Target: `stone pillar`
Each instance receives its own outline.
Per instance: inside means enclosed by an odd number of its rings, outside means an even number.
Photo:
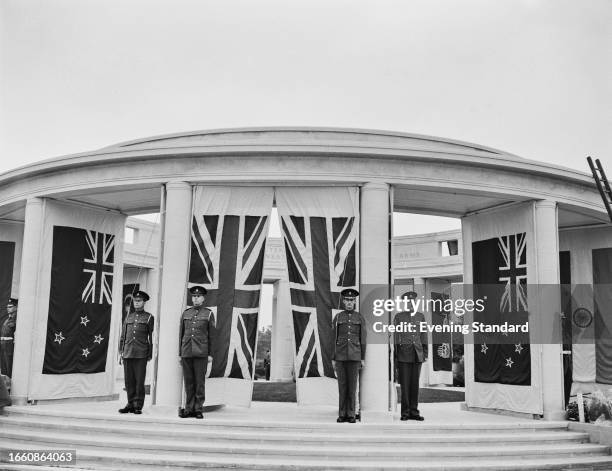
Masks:
[[[362,290],[360,300],[364,300],[367,294],[363,288],[368,288],[364,285],[388,285],[389,279],[389,186],[383,183],[367,183],[361,189],[361,195],[360,270]],[[392,416],[389,410],[389,374],[388,370],[389,358],[388,341],[380,344],[380,339],[375,343],[370,342],[373,336],[372,329],[368,325],[368,333],[369,337],[366,351],[365,366],[361,374],[361,405],[362,421],[391,420]],[[388,296],[387,292],[383,293],[379,289],[377,296]],[[374,320],[371,316],[366,316],[366,323]]]
[[[38,297],[34,293],[38,292],[39,263],[41,256],[41,249],[43,226],[43,199],[35,197],[27,200],[25,210],[25,215],[19,293],[19,302],[15,336],[15,342],[11,396],[14,405],[23,405],[27,403],[31,365],[31,358],[32,350],[31,337],[36,321]]]
[[[163,241],[163,253],[161,275],[160,304],[158,313],[159,317],[159,327],[158,362],[156,386],[156,400],[155,405],[177,407],[181,404],[182,390],[182,379],[179,355],[179,319],[185,304],[185,298],[190,249],[190,236],[192,201],[192,187],[186,182],[171,182],[166,184],[166,208]]]
[[[535,251],[537,255],[536,265],[537,283],[542,286],[558,285],[560,281],[559,268],[559,252],[557,210],[556,203],[552,201],[536,201],[535,206]],[[552,343],[542,344],[542,374],[543,406],[544,418],[551,420],[564,420],[564,388],[562,350],[561,343]],[[561,332],[561,319],[559,314],[561,309],[561,304],[560,296],[550,295],[550,289],[543,288],[540,292],[539,301],[535,311],[541,321],[538,327],[543,332]]]
[[[291,381],[294,361],[293,346],[292,318],[291,305],[289,295],[289,283],[285,280],[278,280],[274,285],[274,292],[271,351],[271,373],[270,377],[271,381]]]

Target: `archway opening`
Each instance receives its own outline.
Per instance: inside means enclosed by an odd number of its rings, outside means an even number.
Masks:
[[[271,212],[267,244],[267,260],[272,261],[264,267],[264,281],[261,293],[260,308],[258,319],[258,331],[256,352],[255,371],[252,400],[262,402],[296,402],[296,384],[294,378],[294,353],[291,311],[287,298],[286,263],[282,249],[280,225],[277,211],[274,207]]]

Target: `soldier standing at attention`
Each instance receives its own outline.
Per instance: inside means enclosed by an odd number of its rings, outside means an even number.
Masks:
[[[13,356],[14,350],[14,336],[16,328],[16,321],[18,300],[14,298],[9,298],[6,307],[8,315],[0,328],[0,373],[9,377],[12,377]]]
[[[269,381],[270,379],[271,363],[271,359],[270,350],[267,350],[265,355],[264,358],[264,366],[266,381]]]
[[[136,291],[133,295],[133,302],[135,311],[127,315],[124,322],[120,342],[120,352],[124,367],[125,385],[127,393],[127,405],[119,410],[119,413],[130,413],[141,414],[145,396],[145,380],[147,363],[152,357],[154,321],[154,316],[144,310],[145,302],[149,300],[149,295],[143,291]]]
[[[179,351],[183,372],[186,397],[185,407],[178,415],[183,418],[192,417],[203,419],[203,406],[205,399],[205,378],[210,354],[211,336],[211,330],[214,325],[214,318],[211,310],[203,306],[204,301],[207,290],[202,286],[194,286],[189,289],[191,294],[193,306],[185,310],[181,317],[179,344]]]
[[[335,333],[335,348],[332,362],[337,376],[339,392],[339,414],[337,422],[356,423],[355,398],[359,371],[364,365],[366,346],[366,325],[363,316],[355,310],[358,291],[354,289],[346,289],[341,292],[344,309],[334,318],[332,327]]]
[[[411,291],[404,294],[402,298],[408,300],[407,310],[397,313],[393,322],[395,326],[412,324],[412,332],[394,332],[394,353],[396,367],[399,373],[399,380],[401,388],[401,420],[412,420],[423,421],[424,419],[420,414],[418,408],[419,380],[422,363],[428,359],[428,345],[427,332],[420,329],[421,322],[425,322],[425,316],[420,312],[415,312],[411,301],[418,297],[417,292]]]

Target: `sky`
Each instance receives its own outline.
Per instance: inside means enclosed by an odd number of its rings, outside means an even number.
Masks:
[[[493,147],[524,157],[587,171],[585,156],[599,157],[612,175],[612,0],[346,0],[219,1],[153,0],[1,0],[0,13],[0,172],[52,157],[95,149],[123,141],[165,133],[232,127],[289,125],[349,127],[400,131],[451,138]],[[396,215],[397,235],[407,226],[423,233],[460,227],[457,219]]]
[[[232,127],[291,125],[352,127],[417,133],[467,141],[499,149],[524,157],[587,171],[585,156],[599,157],[612,175],[612,0],[281,0],[218,0],[0,0],[0,172],[56,156],[96,149],[118,142],[165,133]],[[459,220],[411,215],[396,215],[397,236],[411,231],[428,232],[459,227]]]

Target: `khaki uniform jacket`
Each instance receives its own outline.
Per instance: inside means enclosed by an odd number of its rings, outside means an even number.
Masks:
[[[181,317],[179,344],[179,356],[185,358],[205,358],[209,356],[211,341],[211,329],[214,325],[214,318],[210,309],[203,307],[198,309],[194,307],[190,307],[184,311]]]
[[[120,342],[120,352],[124,359],[143,358],[152,359],[152,347],[153,345],[152,336],[154,328],[154,316],[143,310],[129,313],[124,320]]]
[[[357,311],[347,312],[349,311],[341,311],[334,319],[332,325],[335,336],[333,361],[359,361],[365,359],[367,330],[364,317]]]
[[[400,325],[404,322],[411,323],[414,327],[415,332],[394,332],[394,345],[395,361],[412,363],[423,362],[428,355],[428,341],[427,332],[421,332],[420,328],[421,322],[425,322],[425,317],[420,311],[413,314],[406,312],[398,312],[394,318],[393,325]]]
[[[4,337],[8,338],[10,337],[14,337],[15,332],[16,328],[16,314],[11,317],[7,317],[3,323],[0,329],[0,337]]]

